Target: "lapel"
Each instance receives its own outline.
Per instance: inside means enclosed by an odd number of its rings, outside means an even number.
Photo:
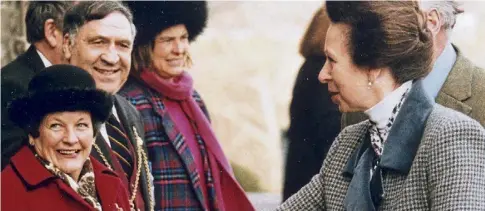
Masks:
[[[470,61],[465,58],[457,48],[457,47],[453,45],[457,55],[456,61],[451,70],[436,99],[437,103],[447,107],[451,108],[460,112],[468,115],[472,112],[472,108],[468,105],[463,102],[464,101],[471,97],[472,93],[473,77],[473,71],[474,67]]]
[[[129,137],[131,143],[135,149],[136,150],[138,149],[138,145],[136,143],[135,134],[134,136],[133,127],[135,126],[127,115],[128,113],[127,109],[125,105],[122,105],[122,100],[120,96],[116,95],[114,95],[114,104],[116,108],[117,114],[121,125],[125,131],[127,136]]]
[[[182,161],[187,172],[189,172],[191,183],[194,189],[198,199],[200,201],[201,205],[205,210],[205,201],[202,193],[202,189],[199,182],[200,176],[196,168],[195,162],[191,152],[186,142],[185,138],[175,124],[170,115],[167,111],[162,97],[156,95],[149,91],[147,98],[156,112],[162,119],[162,124],[165,131],[172,144],[178,153],[180,158]]]
[[[95,176],[95,180],[96,190],[100,200],[103,210],[109,210],[117,206],[113,205],[118,202],[116,200],[119,194],[124,194],[119,192],[114,192],[119,190],[120,186],[122,185],[117,175],[105,167],[100,163],[93,159],[92,158],[93,169]]]
[[[354,170],[358,164],[361,157],[367,149],[371,146],[370,143],[370,138],[368,133],[368,129],[370,126],[370,122],[366,121],[363,125],[359,132],[360,136],[356,137],[356,142],[359,143],[357,148],[351,155],[344,168],[343,172],[343,176],[350,177],[354,176]]]
[[[130,142],[133,148],[129,147],[129,149],[135,150],[132,152],[133,156],[133,168],[131,176],[131,178],[128,178],[130,184],[134,184],[136,179],[136,174],[138,166],[138,150],[139,146],[138,145],[132,128],[136,125],[132,124],[132,120],[128,117],[128,113],[126,105],[123,105],[121,101],[125,99],[120,99],[121,97],[117,95],[114,95],[114,105],[116,108],[117,114],[120,121],[120,123],[129,139]],[[131,193],[131,185],[128,191]],[[141,174],[140,177],[142,177]]]
[[[99,147],[101,152],[104,156],[110,165],[110,166],[114,168],[113,165],[113,163],[110,154],[110,149],[102,135],[98,132],[98,133],[95,140],[96,145]],[[104,162],[99,153],[93,146],[93,148],[91,152],[91,156],[92,156],[98,161],[104,163]]]
[[[362,155],[354,169],[354,174],[348,188],[347,193],[345,197],[344,202],[345,209],[350,211],[365,210],[371,211],[375,210],[374,204],[373,204],[370,191],[370,172],[372,168],[372,161],[374,156],[375,156],[371,148],[367,148]]]
[[[110,147],[106,142],[102,135],[98,134],[96,138],[95,142],[100,149],[109,164],[113,170],[114,171],[118,173],[119,179],[120,179],[127,189],[127,191],[130,191],[129,186],[130,188],[130,184],[129,179],[124,176],[123,171],[121,165],[113,153]],[[104,166],[105,164],[98,151],[93,147],[93,148],[91,152],[92,161],[94,160],[100,163]]]
[[[422,138],[426,124],[427,119],[433,109],[433,102],[424,92],[421,80],[415,81],[394,122],[384,146],[384,150],[379,165],[380,168],[394,170],[404,175],[408,174],[413,162]],[[357,137],[357,141],[361,143],[352,154],[343,170],[343,176],[351,178],[347,194],[343,204],[347,210],[375,210],[371,197],[369,183],[370,181],[370,171],[372,167],[372,162],[374,154],[371,148],[368,131],[363,129],[371,127],[368,119],[359,129],[361,135]]]
[[[60,190],[71,197],[79,203],[83,205],[92,209],[93,209],[93,206],[88,203],[77,193],[69,186],[62,181],[61,179],[58,179],[55,181]]]
[[[27,189],[34,189],[44,187],[49,183],[55,183],[59,189],[70,197],[74,200],[88,208],[92,208],[92,206],[85,201],[82,197],[60,179],[47,170],[37,159],[34,154],[28,146],[24,146],[12,159],[12,164],[13,168],[17,171],[19,175],[26,183]]]
[[[40,57],[34,45],[31,45],[28,49],[23,56],[23,58],[27,64],[33,71],[34,74],[45,68],[45,66]]]
[[[37,159],[34,154],[28,146],[24,146],[12,157],[11,161],[12,165],[17,171],[20,177],[25,181],[29,188],[35,188],[45,181],[55,180],[57,178],[53,174],[48,171]]]
[[[355,211],[360,210],[375,210],[374,204],[373,204],[370,191],[370,173],[369,173],[372,168],[372,161],[375,155],[370,147],[370,141],[368,133],[364,132],[358,139],[359,139],[360,144],[356,151],[351,155],[347,164],[344,169],[343,175],[346,177],[350,177],[351,179],[344,201],[344,206],[346,210],[351,210]],[[365,128],[368,128],[370,125],[368,120]]]
[[[136,177],[136,173],[138,170],[138,151],[142,151],[143,151],[146,157],[142,158],[142,163],[139,181],[142,196],[145,203],[145,209],[147,210],[152,209],[148,206],[150,206],[149,201],[155,201],[153,192],[149,192],[149,187],[153,187],[153,178],[151,174],[150,163],[148,159],[148,154],[145,143],[141,146],[138,145],[135,134],[133,128],[136,127],[137,132],[139,136],[143,140],[144,129],[143,124],[137,115],[138,111],[126,99],[121,96],[116,94],[114,97],[114,104],[116,107],[117,113],[120,120],[120,124],[124,127],[126,134],[129,138],[132,144],[134,150],[134,162],[135,164],[133,169],[132,176],[130,179],[131,183],[134,184]],[[148,163],[148,168],[144,163],[144,162]],[[145,172],[149,172],[148,174]]]
[[[379,166],[383,168],[393,169],[403,174],[407,174],[411,167],[420,144],[426,125],[427,120],[433,109],[434,102],[426,95],[422,84],[422,80],[415,81],[396,118],[390,131],[384,147],[384,149]]]

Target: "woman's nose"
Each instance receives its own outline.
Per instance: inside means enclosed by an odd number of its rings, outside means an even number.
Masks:
[[[180,54],[184,53],[187,46],[187,43],[186,43],[182,41],[177,41],[174,43],[173,50],[174,52],[178,54]]]
[[[319,71],[318,80],[322,83],[327,83],[331,80],[331,76],[329,70],[329,68],[327,64],[329,62],[325,62],[325,63],[320,72]]]
[[[73,144],[79,141],[79,140],[78,136],[76,132],[72,130],[68,130],[66,133],[66,135],[64,141],[68,143]]]

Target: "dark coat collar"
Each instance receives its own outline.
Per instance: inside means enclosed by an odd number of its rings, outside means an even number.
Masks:
[[[351,170],[355,173],[350,182],[345,199],[344,200],[344,205],[346,210],[365,210],[372,211],[376,209],[372,200],[371,188],[376,188],[371,186],[370,181],[371,181],[371,177],[369,173],[372,168],[372,162],[375,156],[375,154],[372,149],[367,147],[362,153],[360,157],[361,159],[357,160],[355,168]]]
[[[45,66],[37,52],[37,50],[34,45],[31,45],[28,49],[22,56],[22,58],[29,67],[36,73],[45,68]]]
[[[384,150],[381,159],[380,166],[383,168],[393,169],[406,175],[409,172],[418,149],[425,129],[427,120],[433,109],[434,101],[427,96],[423,88],[422,81],[419,80],[414,83],[412,88],[395,121],[390,131],[386,142],[384,146]]]
[[[130,139],[135,151],[135,154],[138,155],[138,151],[140,147],[137,143],[137,140],[134,132],[134,128],[136,128],[139,137],[143,139],[145,137],[143,124],[139,115],[140,115],[136,108],[128,101],[123,97],[118,94],[114,94],[114,105],[116,109],[121,125],[124,127],[126,134]],[[151,169],[145,169],[149,166],[142,165],[140,171],[141,171],[140,178],[141,195],[142,195],[145,205],[145,210],[149,210],[149,201],[154,196],[149,191],[149,187],[153,185],[152,181],[151,176],[146,174],[146,172],[151,172]],[[145,144],[143,144],[140,150],[143,151],[147,155],[149,155]],[[131,183],[135,182],[136,175],[135,172],[136,168],[133,168],[134,172],[131,179]],[[138,156],[135,156],[133,161],[138,162]],[[138,203],[142,203],[137,198],[137,206],[142,206]],[[147,159],[149,158],[141,158],[143,159]],[[148,160],[145,162],[149,162]]]
[[[121,125],[125,131],[131,142],[136,151],[138,147],[135,137],[132,130],[134,125],[129,123],[136,118],[130,115],[130,113],[126,107],[126,103],[122,105],[122,101],[126,101],[124,98],[116,94],[113,97],[113,102],[116,109],[119,120]],[[96,143],[99,147],[101,151],[110,165],[113,166],[113,162],[110,156],[105,155],[110,155],[110,151],[111,151],[110,147],[106,144],[106,140],[104,139],[102,135],[98,134],[96,138]],[[91,155],[95,157],[99,161],[103,161],[103,160],[97,151],[93,149]],[[146,151],[145,145],[142,149]],[[133,157],[136,161],[137,156]],[[136,131],[140,133],[144,131]],[[143,134],[138,135],[141,137]]]
[[[392,170],[404,174],[409,172],[418,149],[422,138],[427,119],[433,108],[433,102],[424,92],[421,80],[417,80],[413,85],[397,116],[386,141],[379,165],[383,170]],[[372,199],[371,188],[383,188],[379,187],[371,186],[369,172],[372,168],[372,162],[375,156],[370,144],[368,129],[371,126],[368,120],[356,126],[355,132],[361,134],[357,139],[361,143],[350,157],[344,169],[343,174],[346,177],[351,177],[351,179],[344,202],[345,210],[376,210]]]
[[[399,172],[403,174],[407,174],[411,167],[415,156],[420,145],[427,119],[433,109],[434,102],[425,94],[421,80],[417,80],[413,84],[408,96],[404,102],[389,133],[384,149],[379,166],[385,169],[391,169]],[[367,131],[359,137],[361,144],[353,153],[344,169],[344,174],[349,176],[354,174],[354,170],[357,165],[362,154],[370,145],[368,144],[369,140],[365,138],[367,134]],[[368,119],[365,124],[365,129],[370,126]]]

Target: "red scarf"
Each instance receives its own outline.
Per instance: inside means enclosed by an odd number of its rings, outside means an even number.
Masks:
[[[255,210],[249,201],[241,187],[234,177],[232,169],[228,162],[207,118],[200,108],[198,104],[192,96],[193,90],[193,78],[185,71],[179,76],[172,78],[172,80],[165,79],[161,77],[153,71],[146,69],[141,72],[140,77],[147,85],[168,98],[179,101],[184,109],[188,109],[190,116],[197,126],[197,130],[204,141],[208,151],[207,155],[211,164],[211,171],[215,182],[217,199],[220,210]],[[222,186],[224,190],[224,194],[222,194]]]

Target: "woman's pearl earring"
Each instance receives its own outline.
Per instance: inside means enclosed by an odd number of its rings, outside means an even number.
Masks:
[[[370,89],[371,89],[372,83],[373,82],[369,81],[368,84],[367,88]]]

